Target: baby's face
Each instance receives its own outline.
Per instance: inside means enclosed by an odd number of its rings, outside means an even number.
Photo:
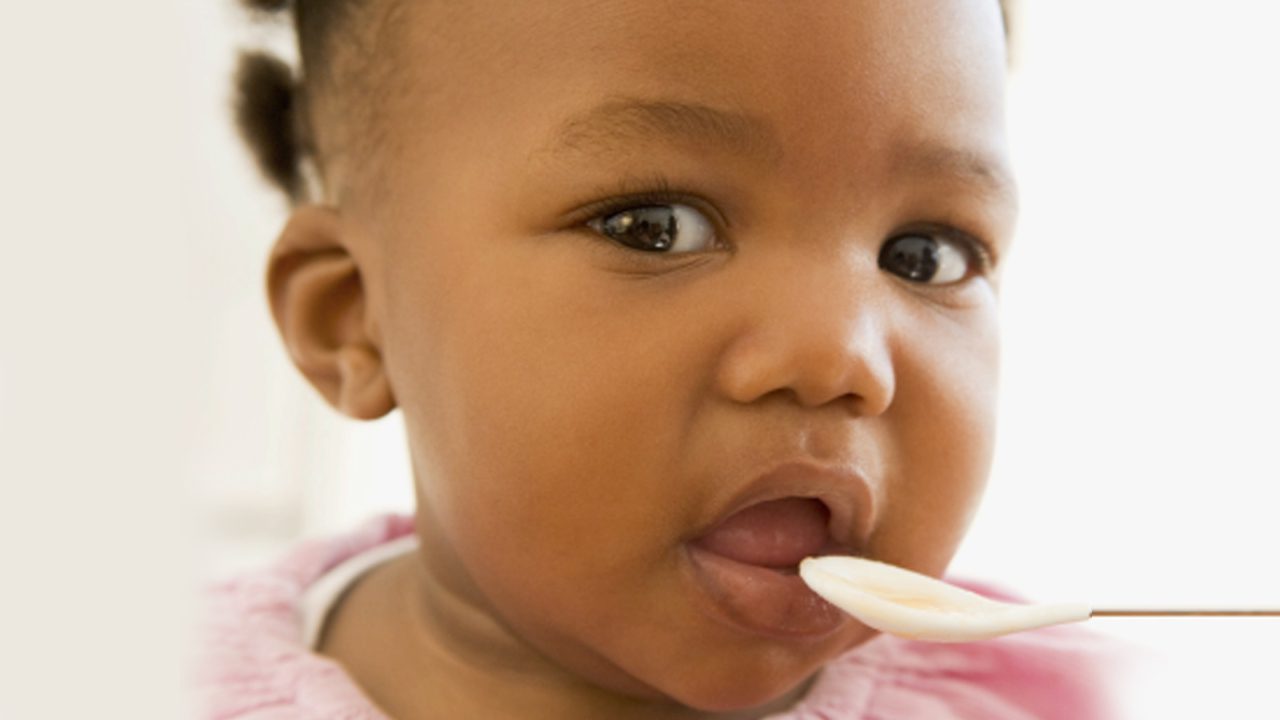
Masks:
[[[943,572],[966,528],[990,467],[998,346],[995,272],[981,258],[1007,252],[1015,213],[1003,127],[1003,40],[997,0],[700,0],[696,2],[562,0],[536,3],[472,0],[464,4],[409,3],[396,49],[402,94],[387,104],[383,197],[343,219],[369,242],[361,265],[393,392],[405,415],[419,487],[425,562],[437,579],[485,608],[546,656],[603,687],[707,709],[752,708],[792,690],[826,661],[873,633],[818,601],[789,573],[807,552],[854,552],[935,575]]]

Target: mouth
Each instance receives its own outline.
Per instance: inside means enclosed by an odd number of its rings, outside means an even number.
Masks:
[[[790,497],[760,502],[734,513],[692,542],[695,547],[742,564],[794,574],[800,561],[810,556],[841,551],[829,532],[831,512],[825,503],[816,498]]]
[[[832,537],[832,509],[820,498],[792,496],[756,502],[731,514],[685,545],[690,562],[713,616],[747,632],[785,639],[816,639],[830,634],[846,622],[848,616],[808,589],[798,575],[798,563],[808,556],[834,554],[855,554],[855,548]]]

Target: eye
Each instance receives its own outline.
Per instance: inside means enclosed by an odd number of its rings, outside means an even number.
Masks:
[[[629,248],[643,252],[668,254],[704,252],[715,249],[717,242],[714,227],[704,214],[689,206],[677,203],[639,206],[627,208],[591,219],[585,224],[600,234]]]
[[[882,248],[879,257],[879,267],[912,282],[925,284],[944,285],[958,283],[978,271],[985,269],[986,255],[977,242],[962,238],[948,237],[946,233],[906,233],[889,239]]]

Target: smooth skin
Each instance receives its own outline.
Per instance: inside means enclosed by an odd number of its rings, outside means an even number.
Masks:
[[[1008,252],[1016,214],[1003,119],[1005,52],[998,4],[993,0],[645,0],[469,1],[465,3],[406,3],[393,34],[398,89],[385,105],[375,174],[330,162],[325,180],[350,191],[294,211],[271,256],[268,282],[272,309],[294,362],[332,405],[353,418],[372,419],[402,409],[416,478],[420,551],[367,574],[339,605],[323,638],[323,652],[341,661],[372,699],[400,720],[437,717],[636,718],[758,717],[794,703],[823,664],[875,634],[851,619],[821,636],[786,637],[748,631],[710,612],[687,564],[690,535],[718,519],[751,479],[784,459],[856,467],[871,484],[874,522],[866,555],[936,577],[946,569],[976,508],[992,460],[998,353],[997,296],[1000,261],[986,269],[956,230],[986,243],[997,259]],[[618,205],[664,208],[681,222],[677,245],[665,254],[636,250],[601,230],[611,213],[592,204],[651,189],[661,179],[672,195]],[[961,279],[943,283],[912,280],[880,267],[881,249],[905,235],[929,235],[962,257]]]

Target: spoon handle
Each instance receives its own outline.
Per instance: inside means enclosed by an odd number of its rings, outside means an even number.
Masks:
[[[1201,617],[1280,617],[1280,609],[1096,609],[1091,612],[1091,617],[1188,617],[1192,616]]]

